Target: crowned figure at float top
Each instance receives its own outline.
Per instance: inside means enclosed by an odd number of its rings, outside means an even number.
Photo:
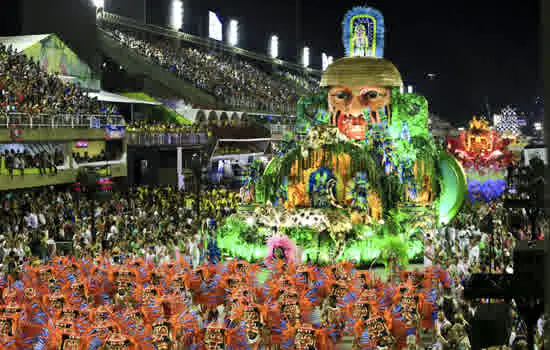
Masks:
[[[254,179],[255,224],[283,231],[294,227],[305,227],[327,233],[333,253],[340,258],[345,249],[356,243],[355,251],[361,250],[359,242],[376,233],[398,234],[391,231],[398,227],[424,232],[436,226],[438,214],[441,222],[449,221],[461,206],[466,186],[463,174],[455,159],[436,146],[428,130],[428,104],[423,96],[402,92],[403,83],[400,72],[390,61],[383,58],[384,42],[384,19],[379,10],[359,6],[348,12],[343,20],[343,37],[347,56],[334,61],[322,75],[320,94],[300,98],[297,111],[297,124],[294,136],[269,163],[261,177]]]

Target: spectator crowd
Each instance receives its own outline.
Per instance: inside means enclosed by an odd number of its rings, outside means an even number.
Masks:
[[[36,62],[22,54],[15,51],[13,47],[7,47],[0,43],[0,103],[1,111],[5,113],[11,112],[35,114],[40,113],[53,113],[62,114],[66,113],[77,114],[90,114],[99,113],[102,107],[97,99],[88,97],[82,89],[76,84],[64,82],[58,75],[49,73],[42,69],[40,62]]]
[[[230,57],[227,53],[207,52],[202,49],[187,47],[175,49],[168,43],[161,40],[150,41],[139,38],[137,34],[130,31],[111,28],[104,28],[120,43],[144,56],[156,64],[160,65],[169,70],[179,77],[189,81],[199,88],[216,97],[221,101],[233,107],[244,108],[255,111],[278,113],[288,113],[294,110],[300,96],[308,92],[314,91],[319,86],[315,79],[300,77],[294,74],[286,73],[281,75],[269,74],[258,67],[234,55]]]
[[[176,123],[160,122],[156,121],[144,120],[139,120],[130,122],[127,127],[127,131],[131,132],[140,133],[207,133],[210,131],[206,125],[192,124],[194,125],[183,125]]]
[[[223,189],[217,189],[202,192],[200,200],[200,213],[196,212],[196,194],[184,192],[171,187],[135,187],[125,193],[115,192],[112,200],[105,202],[93,201],[70,191],[56,191],[52,188],[34,192],[8,194],[0,199],[2,206],[0,217],[0,241],[4,251],[0,251],[0,261],[5,261],[11,251],[16,251],[18,263],[32,255],[43,257],[47,250],[55,247],[50,245],[57,241],[70,241],[74,250],[78,255],[112,251],[116,248],[137,256],[144,254],[153,249],[162,258],[161,252],[169,254],[183,241],[182,251],[190,241],[197,243],[195,235],[201,230],[206,222],[219,221],[234,212],[239,202],[237,194]]]
[[[467,337],[471,339],[472,335],[472,330],[471,326],[476,312],[482,302],[491,302],[487,300],[470,301],[463,298],[464,283],[473,273],[506,274],[513,274],[514,270],[513,261],[513,252],[519,240],[541,239],[544,235],[543,231],[548,229],[548,221],[544,216],[534,228],[528,220],[524,220],[523,224],[510,226],[508,222],[511,214],[510,209],[505,208],[502,201],[497,201],[490,203],[477,203],[472,206],[467,204],[451,226],[442,228],[436,235],[426,237],[425,260],[428,264],[432,264],[446,268],[455,286],[452,293],[445,296],[444,304],[447,305],[444,312],[440,314],[440,325],[437,336],[437,342],[440,349],[451,349],[456,348],[453,343],[454,334],[452,330],[457,323],[463,328]],[[505,348],[520,349],[527,349],[527,326],[524,320],[520,317],[517,304],[512,300],[512,309],[510,317],[512,324],[509,341],[503,344]],[[537,348],[541,350],[543,339],[544,317],[540,318],[535,339]],[[532,235],[525,232],[536,232]]]
[[[57,167],[63,165],[64,161],[65,161],[63,152],[59,149],[45,150],[33,154],[27,150],[19,151],[12,149],[6,151],[2,154],[0,154],[0,174],[6,173],[13,179],[14,175],[25,176],[25,169],[37,169],[41,176],[48,174],[53,175],[57,174]]]

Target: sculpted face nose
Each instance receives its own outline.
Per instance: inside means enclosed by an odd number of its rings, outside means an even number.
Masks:
[[[365,108],[365,106],[361,97],[359,96],[353,96],[350,105],[349,104],[348,114],[352,116],[357,117],[362,115]]]

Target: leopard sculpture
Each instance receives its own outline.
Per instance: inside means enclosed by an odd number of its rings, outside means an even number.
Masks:
[[[305,227],[314,229],[318,236],[322,231],[328,231],[330,237],[335,245],[332,258],[339,259],[343,254],[345,247],[346,235],[352,231],[352,222],[347,213],[339,210],[333,210],[306,208],[287,210],[274,206],[269,202],[265,205],[257,208],[254,213],[254,218],[257,224],[265,227],[272,228],[274,232],[278,232],[285,228]],[[312,238],[317,241],[317,236]]]

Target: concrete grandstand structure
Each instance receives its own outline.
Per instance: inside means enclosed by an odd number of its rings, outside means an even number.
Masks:
[[[107,153],[113,140],[106,140],[106,128],[125,128],[132,120],[148,120],[177,114],[176,118],[163,121],[182,125],[182,130],[158,132],[125,130],[116,158],[98,163],[90,162],[90,167],[109,165],[111,176],[125,178],[144,160],[150,159],[151,164],[162,156],[174,160],[178,149],[184,154],[184,167],[189,167],[191,155],[198,151],[209,159],[235,158],[235,154],[226,154],[223,145],[234,144],[237,139],[245,160],[248,154],[269,153],[270,143],[279,140],[295,119],[295,108],[298,97],[317,87],[320,71],[213,40],[174,30],[147,24],[90,7],[88,3],[60,3],[62,11],[49,18],[37,18],[32,9],[43,9],[43,4],[33,0],[27,0],[19,13],[13,14],[23,24],[14,29],[0,31],[0,44],[13,49],[15,54],[37,63],[41,70],[82,91],[83,95],[103,105],[104,112],[84,112],[72,109],[65,111],[16,111],[0,113],[0,130],[6,130],[0,137],[0,145],[6,149],[19,149],[32,153],[37,149],[61,148],[68,161],[59,165],[59,176],[43,177],[35,174],[37,170],[25,170],[25,177],[19,176],[10,177],[6,163],[0,170],[1,190],[70,183],[75,181],[79,169],[86,166],[72,158],[79,145],[90,143]],[[269,82],[264,89],[270,97],[271,91],[284,91],[279,102],[264,103],[263,95],[245,96],[256,92],[257,88],[250,88],[242,93],[246,98],[228,97],[226,93],[215,94],[192,80],[176,75],[167,67],[154,62],[123,44],[109,31],[113,29],[134,31],[140,38],[168,43],[167,47],[176,49],[188,48],[219,57],[221,64],[239,63],[235,66],[250,70],[257,81]],[[168,175],[159,174],[149,176],[149,183],[173,183],[176,163],[169,161],[154,165]],[[72,10],[82,15],[73,18],[82,22],[78,27],[73,21],[63,22],[62,17],[69,17]],[[114,115],[108,111],[115,104],[121,111]],[[110,62],[116,68],[114,72],[107,70],[105,62]],[[171,108],[170,101],[177,101],[178,108]],[[21,139],[13,139],[12,132],[21,135]],[[164,113],[153,113],[155,109],[163,109]],[[148,97],[141,100],[139,93]]]

